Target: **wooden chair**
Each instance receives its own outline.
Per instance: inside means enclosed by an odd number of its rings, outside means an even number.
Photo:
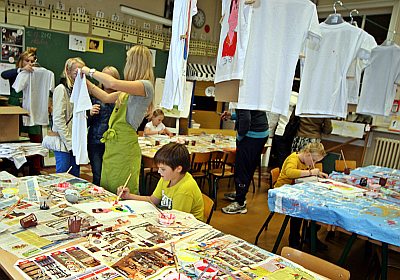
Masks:
[[[214,200],[214,209],[216,209],[217,201],[217,194],[218,184],[220,179],[229,178],[229,179],[234,177],[234,165],[236,157],[236,151],[225,151],[223,152],[214,152],[211,157],[210,166],[209,177],[209,181],[210,185],[209,192],[210,196],[212,193]]]
[[[281,252],[281,256],[294,262],[312,271],[330,279],[337,280],[346,280],[350,279],[350,272],[347,270],[334,264],[320,258],[292,248],[290,247],[283,247]]]
[[[190,172],[193,177],[196,181],[199,180],[198,182],[200,187],[203,188],[204,182],[207,179],[209,170],[209,164],[211,156],[211,152],[195,152],[191,154],[191,167],[189,172]]]
[[[188,135],[192,135],[211,134],[218,134],[226,136],[236,136],[236,132],[235,130],[227,129],[215,129],[201,128],[197,129],[193,128],[188,128]]]
[[[315,163],[315,168],[319,169],[322,173],[323,171],[323,165],[320,161],[319,163]]]
[[[213,214],[214,208],[214,201],[206,195],[204,194],[202,194],[204,206],[204,218],[207,224],[209,224]]]
[[[258,232],[256,236],[255,243],[255,245],[257,245],[259,237],[263,231],[268,229],[268,225],[274,215],[274,212],[270,212],[264,223]],[[278,166],[270,171],[270,187],[271,189],[274,188],[274,184],[275,184],[279,177],[280,172],[280,168]]]
[[[335,160],[335,171],[340,172],[346,171],[345,170],[347,164],[347,168],[351,169],[355,169],[357,166],[357,162],[352,160],[345,160],[347,161],[341,160]]]

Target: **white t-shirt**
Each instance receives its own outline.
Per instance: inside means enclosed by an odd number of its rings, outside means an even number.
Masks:
[[[178,105],[178,110],[183,111],[185,106],[184,97],[186,82],[186,74],[187,58],[189,54],[189,45],[191,29],[191,24],[192,16],[197,13],[197,0],[191,0],[189,1],[175,1],[174,4],[172,30],[171,42],[170,47],[167,68],[165,78],[165,82],[162,99],[160,105],[167,109],[172,109],[174,105]],[[186,34],[188,38],[181,38],[181,36],[185,36]]]
[[[250,32],[243,74],[243,79],[240,83],[239,89],[238,106],[239,109],[261,110],[287,115],[295,70],[297,62],[303,46],[307,38],[318,41],[320,36],[319,26],[316,7],[311,1],[305,0],[270,0],[266,1],[257,1],[257,5],[254,5],[251,20]]]
[[[23,116],[23,126],[48,125],[49,121],[48,114],[49,116],[48,109],[49,91],[54,91],[54,74],[53,72],[42,67],[34,67],[34,72],[23,71],[19,73],[12,87],[18,92],[22,90],[23,92],[23,96],[22,107],[29,112],[29,116]]]
[[[252,10],[253,5],[245,5],[244,1],[222,0],[222,17],[220,37],[217,59],[216,72],[213,82],[217,83],[234,79],[242,79],[243,75],[243,70],[249,36],[249,32]]]
[[[360,98],[357,108],[357,113],[383,115],[388,116],[392,107],[396,92],[396,83],[400,83],[400,47],[396,44],[389,46],[379,46],[373,49],[371,55],[370,64],[366,67],[364,75]]]
[[[154,126],[152,122],[151,121],[149,122],[145,125],[145,128],[149,128],[151,132],[152,131],[161,131],[165,129],[165,125],[162,123],[158,124],[160,125]]]
[[[370,55],[370,45],[367,38],[368,34],[364,31],[346,22],[340,24],[330,25],[323,23],[319,24],[323,35],[318,48],[306,48],[303,74],[301,80],[298,103],[296,107],[296,115],[312,117],[338,117],[345,118],[347,114],[347,86],[346,75],[352,61],[357,57],[361,59],[368,59]]]
[[[89,161],[87,149],[87,124],[86,111],[91,109],[92,105],[90,97],[88,91],[86,81],[86,77],[81,78],[80,71],[78,71],[74,84],[70,100],[70,102],[74,104],[73,108],[72,131],[72,150],[77,165],[83,164],[87,164]]]
[[[366,61],[361,59],[357,57],[357,58],[353,60],[348,70],[347,75],[347,81],[348,103],[351,104],[358,104],[358,101],[360,89],[361,76],[362,72],[367,65]],[[371,50],[377,46],[376,42],[373,36],[372,36],[367,33],[365,39],[365,44],[364,44],[367,48]]]

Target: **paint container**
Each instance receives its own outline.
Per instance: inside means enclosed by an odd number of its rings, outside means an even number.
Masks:
[[[194,146],[196,145],[196,140],[192,140],[191,145]]]
[[[385,186],[387,182],[387,178],[385,178],[381,177],[380,179],[379,177],[379,185],[381,186]]]
[[[174,214],[170,213],[165,213],[161,214],[160,212],[158,220],[160,224],[165,225],[170,225],[174,223],[176,218],[176,216]]]
[[[69,233],[76,233],[80,231],[82,223],[82,218],[78,216],[68,217],[68,227]]]
[[[27,228],[35,226],[38,224],[37,219],[37,217],[32,213],[22,218],[20,221],[21,226],[26,229]]]
[[[349,175],[350,175],[350,170],[351,172],[350,168],[345,168],[343,172],[344,174]]]
[[[360,180],[359,185],[365,187],[367,186],[367,178],[365,177],[364,177],[360,178]]]
[[[205,260],[201,260],[195,263],[194,262],[195,274],[198,278],[201,274],[202,275],[201,279],[211,279],[218,274],[218,270],[212,266],[207,266],[209,265]]]
[[[40,196],[39,199],[39,205],[41,210],[46,210],[50,209],[51,199],[51,197],[49,196]]]

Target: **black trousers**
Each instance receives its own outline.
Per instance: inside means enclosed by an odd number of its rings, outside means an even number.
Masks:
[[[255,171],[259,164],[263,148],[268,138],[255,138],[245,137],[240,141],[236,141],[236,151],[235,172],[234,177],[236,193],[236,200],[241,206],[246,199],[246,195],[248,191],[249,187]]]

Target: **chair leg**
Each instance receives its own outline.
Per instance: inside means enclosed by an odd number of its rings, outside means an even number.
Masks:
[[[253,189],[253,193],[255,193],[255,186],[254,177],[253,175],[252,181]]]
[[[357,235],[356,233],[352,233],[352,234],[348,240],[346,244],[344,249],[343,250],[342,254],[338,262],[339,267],[340,266],[343,266],[349,253],[354,242],[357,237]]]
[[[261,160],[258,168],[258,189],[260,189],[261,185],[261,174],[262,166],[261,168],[262,163]]]
[[[217,196],[218,180],[219,182],[218,178],[215,178],[214,181],[213,189],[214,205],[214,210],[216,210],[217,206]]]
[[[267,218],[257,234],[255,241],[255,245],[257,245],[258,241],[259,238],[261,234],[264,229],[267,230],[268,226],[269,223],[274,215],[274,212],[270,212],[269,216]]]

